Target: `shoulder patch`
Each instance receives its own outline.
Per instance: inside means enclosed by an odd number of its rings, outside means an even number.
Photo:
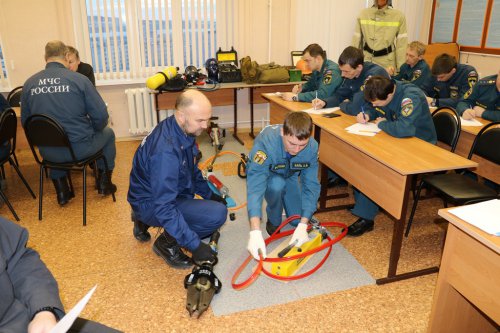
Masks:
[[[404,98],[401,103],[401,112],[402,116],[406,117],[410,116],[413,111],[413,103],[411,99],[409,98]]]
[[[267,158],[268,157],[266,153],[264,151],[260,150],[258,150],[255,154],[254,158],[253,159],[254,162],[260,165],[262,165]]]
[[[331,83],[332,79],[332,75],[330,74],[325,74],[323,78],[323,82],[325,85],[329,85]]]
[[[332,70],[328,69],[326,71],[325,69],[324,75],[326,76],[327,75],[331,75],[332,74]]]
[[[468,75],[468,81],[469,87],[471,87],[475,84],[476,84],[478,79],[478,75],[476,71],[470,71]]]
[[[417,80],[421,75],[422,74],[421,70],[415,70],[413,73],[413,75],[411,81]]]
[[[371,77],[371,75],[370,75],[366,77],[361,87],[360,86],[360,91],[364,91],[365,86],[367,82]]]

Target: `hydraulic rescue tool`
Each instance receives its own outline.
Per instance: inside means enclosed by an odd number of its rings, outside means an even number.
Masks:
[[[194,267],[192,272],[185,277],[184,286],[187,291],[186,307],[191,317],[194,315],[198,318],[206,311],[209,306],[214,295],[218,293],[221,289],[222,285],[220,281],[214,273],[213,268],[217,262],[217,258],[214,262],[206,262],[200,263]],[[209,244],[216,253],[217,251],[217,244],[220,234],[217,230],[212,235]]]

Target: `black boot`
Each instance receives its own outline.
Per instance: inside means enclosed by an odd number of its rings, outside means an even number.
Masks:
[[[192,264],[191,258],[186,255],[181,249],[176,240],[170,235],[164,231],[156,240],[153,245],[153,251],[158,255],[164,259],[168,265],[174,268],[190,268]]]
[[[74,197],[74,195],[70,190],[70,186],[69,188],[67,177],[65,176],[57,179],[52,179],[55,189],[57,196],[57,198],[58,204],[62,206],[68,203],[70,199]]]
[[[133,232],[134,237],[141,242],[146,242],[150,240],[151,236],[149,232],[148,233],[149,226],[138,219],[137,218],[134,212],[132,210],[131,218],[134,223]]]
[[[99,169],[98,174],[98,192],[99,194],[108,195],[116,192],[117,188],[116,185],[113,184],[111,180],[112,176],[112,171],[109,171],[105,172]]]

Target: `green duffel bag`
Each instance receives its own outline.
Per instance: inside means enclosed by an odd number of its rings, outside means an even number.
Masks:
[[[259,65],[259,83],[278,83],[289,82],[289,74],[288,70],[284,67],[277,65],[273,62],[268,64]]]

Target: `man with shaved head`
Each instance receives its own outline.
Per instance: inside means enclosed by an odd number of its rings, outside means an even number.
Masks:
[[[134,223],[133,233],[136,239],[142,242],[150,241],[149,226],[162,227],[164,231],[153,244],[153,251],[165,260],[172,268],[188,268],[194,263],[215,262],[215,255],[210,246],[200,240],[209,236],[225,223],[227,215],[227,208],[222,202],[222,198],[212,192],[197,165],[198,150],[194,139],[206,130],[212,114],[211,104],[204,94],[196,90],[187,90],[177,98],[174,114],[158,124],[152,132],[142,141],[135,154],[131,173],[128,200],[132,208],[132,219]],[[192,260],[181,249],[186,249],[192,253]],[[195,194],[206,200],[194,199]]]

